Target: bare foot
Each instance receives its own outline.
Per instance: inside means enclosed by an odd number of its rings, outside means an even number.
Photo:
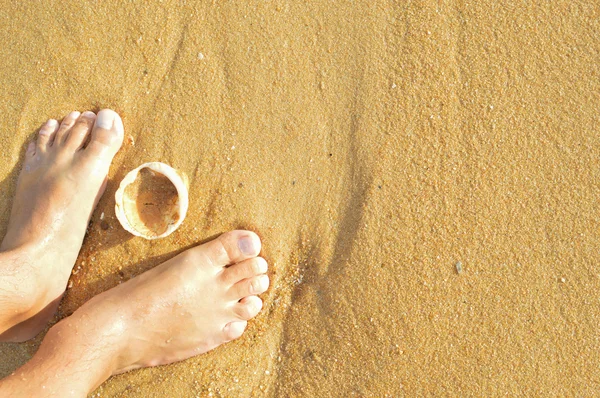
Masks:
[[[10,319],[0,319],[0,340],[22,340],[35,336],[54,312],[62,295],[81,246],[91,213],[104,190],[109,167],[123,140],[123,126],[120,118],[113,110],[101,110],[97,116],[92,112],[73,112],[64,118],[60,126],[56,120],[50,119],[40,130],[36,143],[31,143],[27,149],[24,164],[19,178],[7,233],[0,247],[3,256],[0,260],[0,291],[8,290],[8,295],[13,294],[12,303],[10,297],[1,297],[9,302]]]
[[[266,291],[269,285],[266,260],[258,256],[261,246],[258,236],[252,232],[239,230],[227,233],[212,241],[189,250],[153,269],[91,299],[65,322],[74,325],[87,325],[79,328],[80,336],[84,336],[86,327],[92,333],[100,329],[109,331],[101,334],[105,350],[112,350],[117,347],[118,352],[110,356],[119,360],[113,367],[113,374],[137,368],[171,363],[204,353],[241,336],[247,325],[246,321],[256,316],[262,307],[262,301],[257,295]]]

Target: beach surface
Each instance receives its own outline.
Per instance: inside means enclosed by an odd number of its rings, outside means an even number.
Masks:
[[[25,148],[43,122],[75,110],[113,108],[124,118],[126,142],[111,167],[109,185],[95,212],[56,320],[67,316],[93,296],[151,268],[191,246],[234,228],[250,229],[260,234],[272,284],[264,296],[264,308],[241,339],[182,363],[131,372],[109,379],[92,396],[111,397],[211,397],[593,396],[600,388],[600,5],[587,1],[494,2],[438,1],[210,1],[100,2],[64,0],[37,2],[4,2],[0,7],[0,36],[4,38],[0,60],[0,237],[5,231]],[[127,233],[116,220],[114,194],[124,175],[144,162],[164,161],[189,177],[190,208],[181,228],[168,237],[150,242]],[[42,336],[23,344],[0,344],[0,376],[8,375],[33,355]]]

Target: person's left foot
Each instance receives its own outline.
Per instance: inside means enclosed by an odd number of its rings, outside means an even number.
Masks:
[[[89,338],[102,345],[94,349],[99,357],[107,356],[113,358],[114,374],[137,368],[167,364],[201,354],[242,336],[248,321],[258,314],[263,304],[258,295],[263,293],[269,288],[268,266],[266,260],[258,256],[262,247],[259,237],[251,231],[235,230],[224,234],[213,240],[190,249],[154,268],[92,298],[62,323],[76,327],[81,336],[93,336],[100,331],[102,338]]]
[[[91,214],[105,187],[109,167],[123,140],[123,126],[119,115],[111,110],[102,110],[97,115],[92,112],[71,112],[60,124],[51,118],[40,130],[37,142],[29,144],[18,182],[8,229],[0,247],[0,293],[4,308],[0,318],[0,341],[23,341],[36,335],[54,313],[65,290],[67,282],[81,246]]]

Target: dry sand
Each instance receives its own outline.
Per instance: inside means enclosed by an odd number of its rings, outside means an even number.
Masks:
[[[262,237],[273,283],[265,297],[265,308],[242,339],[180,364],[128,373],[111,379],[95,392],[104,397],[264,396],[269,397],[430,396],[592,396],[600,390],[600,220],[600,115],[600,10],[597,2],[552,0],[536,2],[394,1],[271,1],[227,2],[211,1],[47,1],[41,2],[4,2],[0,9],[0,36],[4,39],[0,61],[1,216],[0,233],[4,232],[25,146],[46,118],[60,118],[70,111],[110,107],[122,114],[127,133],[134,140],[123,148],[111,168],[109,188],[97,208],[59,314],[63,318],[94,295],[148,269],[192,245],[233,228],[250,228]],[[114,216],[114,193],[121,178],[130,170],[147,161],[167,162],[190,176],[191,210],[179,231],[161,241],[145,241],[125,233]],[[40,338],[28,344],[0,345],[0,375],[7,375],[36,351]]]

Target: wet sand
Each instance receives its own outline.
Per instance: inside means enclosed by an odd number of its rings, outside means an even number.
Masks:
[[[256,230],[264,242],[263,256],[270,262],[271,289],[264,295],[265,307],[242,339],[182,363],[127,373],[111,379],[95,392],[103,397],[216,396],[230,397],[471,396],[592,396],[600,389],[600,292],[600,178],[600,7],[584,0],[480,5],[461,1],[248,2],[170,1],[132,3],[67,1],[14,2],[0,6],[0,31],[5,40],[0,59],[0,193],[0,232],[4,234],[25,146],[46,118],[60,118],[72,110],[112,108],[121,113],[129,139],[111,168],[109,186],[95,213],[58,316],[67,316],[92,296],[161,263],[183,249],[235,227]],[[163,161],[186,173],[190,181],[190,210],[179,231],[154,242],[132,237],[119,226],[114,213],[114,192],[126,172],[148,161]],[[8,374],[35,352],[41,336],[30,343],[0,345],[0,376]]]

